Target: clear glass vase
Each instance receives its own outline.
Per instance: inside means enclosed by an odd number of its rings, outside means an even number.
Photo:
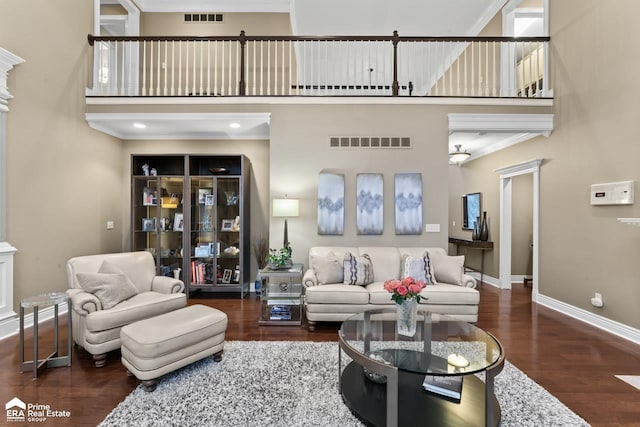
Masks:
[[[397,334],[411,337],[415,335],[416,331],[417,313],[418,303],[414,298],[405,300],[400,304],[396,304],[397,312],[397,318],[396,322],[397,330]]]

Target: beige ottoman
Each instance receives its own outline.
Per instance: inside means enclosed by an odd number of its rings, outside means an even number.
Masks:
[[[146,391],[154,391],[159,377],[213,354],[216,361],[221,360],[228,318],[226,314],[216,309],[202,305],[193,305],[178,310],[133,323],[123,327],[120,333],[122,362],[129,372],[142,381]]]

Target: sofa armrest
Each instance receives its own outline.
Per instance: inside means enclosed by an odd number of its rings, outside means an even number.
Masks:
[[[93,312],[99,311],[103,309],[101,303],[97,297],[93,294],[87,292],[81,289],[68,289],[66,292],[71,299],[72,303],[72,308],[77,314],[82,315],[87,315]]]
[[[470,275],[466,274],[463,274],[462,277],[461,283],[463,287],[466,287],[475,289],[477,286],[477,282],[475,278]]]
[[[165,276],[155,276],[152,281],[151,291],[154,291],[166,294],[177,293],[183,292],[185,287],[183,282],[177,279]]]
[[[315,273],[313,269],[308,269],[303,276],[302,281],[304,287],[317,286],[318,284],[318,280]]]

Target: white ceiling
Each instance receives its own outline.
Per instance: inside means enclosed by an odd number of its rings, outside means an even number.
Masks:
[[[472,154],[462,163],[466,163],[521,142],[540,136],[543,133],[529,132],[452,132],[449,137],[449,152],[455,152],[455,145],[461,145],[461,151],[466,151]]]

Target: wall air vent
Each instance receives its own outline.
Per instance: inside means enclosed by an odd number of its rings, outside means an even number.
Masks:
[[[185,13],[184,16],[184,22],[189,23],[224,23],[224,15],[219,13]]]
[[[349,137],[339,137],[335,136],[329,138],[329,146],[332,148],[386,148],[396,149],[394,148],[405,149],[412,148],[411,137],[375,137],[371,136]]]

